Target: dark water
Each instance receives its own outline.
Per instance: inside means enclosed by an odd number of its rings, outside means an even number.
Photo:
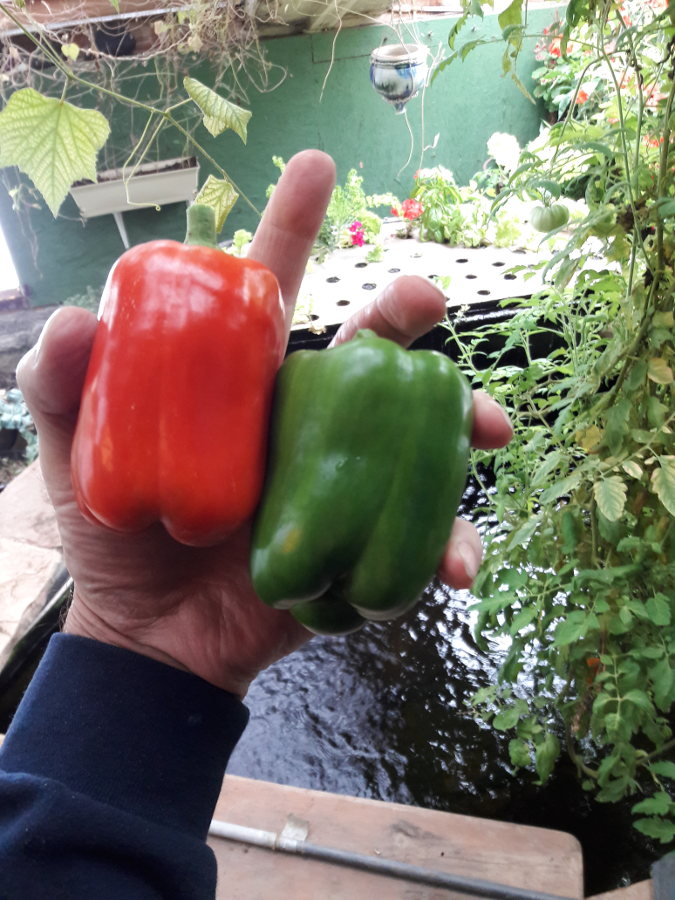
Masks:
[[[414,613],[393,623],[375,624],[344,638],[316,638],[298,652],[267,670],[252,686],[246,701],[251,713],[250,723],[232,758],[230,773],[303,787],[563,830],[574,834],[583,846],[587,893],[601,892],[648,877],[651,864],[664,853],[631,828],[630,805],[599,805],[581,790],[571,766],[563,761],[545,787],[537,787],[530,773],[511,774],[507,748],[509,736],[476,723],[464,705],[475,689],[494,681],[499,659],[480,650],[472,639],[468,594],[434,585]]]

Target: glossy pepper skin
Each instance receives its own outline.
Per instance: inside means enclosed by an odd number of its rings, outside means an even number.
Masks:
[[[159,520],[179,542],[197,546],[212,545],[225,539],[252,515],[258,502],[264,476],[269,413],[275,376],[282,361],[287,337],[284,310],[276,277],[262,264],[229,255],[216,247],[213,210],[195,205],[188,212],[188,242],[158,240],[136,246],[124,253],[112,268],[105,287],[70,460],[72,477],[80,509],[91,519],[120,532],[138,532]]]
[[[432,577],[442,557],[465,484],[472,422],[472,392],[466,379],[448,357],[432,351],[409,351],[364,329],[351,341],[326,351],[297,351],[286,360],[278,376],[273,412],[267,478],[253,533],[251,571],[254,589],[266,604],[291,611],[297,620],[315,633],[338,634],[355,630],[367,620],[393,619],[411,608]]]

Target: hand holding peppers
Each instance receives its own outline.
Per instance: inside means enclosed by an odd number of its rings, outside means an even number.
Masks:
[[[176,543],[159,523],[136,535],[118,534],[84,519],[77,506],[70,476],[70,455],[81,393],[97,324],[94,316],[81,308],[61,308],[50,320],[37,347],[22,360],[18,379],[39,431],[41,467],[58,519],[67,564],[76,584],[75,595],[65,625],[65,631],[118,645],[193,673],[217,686],[242,696],[256,673],[306,641],[308,634],[289,613],[267,607],[255,596],[248,573],[249,529],[245,524],[222,546],[195,548]],[[308,150],[290,161],[265,213],[249,255],[267,265],[277,277],[285,302],[287,323],[314,238],[322,222],[334,181],[334,163],[324,154]],[[369,328],[404,345],[428,331],[446,312],[442,292],[421,278],[399,278],[373,305],[359,313],[341,329],[336,342],[347,340],[360,328]],[[480,557],[480,542],[474,527],[458,519],[439,570],[443,578],[459,587],[468,587]],[[508,442],[512,430],[498,406],[481,393],[474,395],[473,444],[481,447],[500,446]]]

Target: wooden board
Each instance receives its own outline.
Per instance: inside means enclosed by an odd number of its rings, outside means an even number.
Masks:
[[[573,898],[583,898],[583,866],[580,846],[573,836],[561,832],[352,797],[227,776],[213,818],[277,833],[282,831],[290,814],[309,823],[308,842],[376,857],[391,859],[430,869]],[[209,843],[215,852],[219,868],[218,900],[292,900],[399,900],[466,900],[470,895],[405,881],[210,836]]]
[[[632,885],[592,896],[588,900],[653,900],[652,882],[650,878]]]

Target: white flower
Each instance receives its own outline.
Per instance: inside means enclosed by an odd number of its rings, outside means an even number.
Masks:
[[[507,133],[496,132],[492,134],[487,143],[488,153],[497,163],[500,166],[509,172],[513,172],[518,166],[521,150],[519,143],[515,136]]]

